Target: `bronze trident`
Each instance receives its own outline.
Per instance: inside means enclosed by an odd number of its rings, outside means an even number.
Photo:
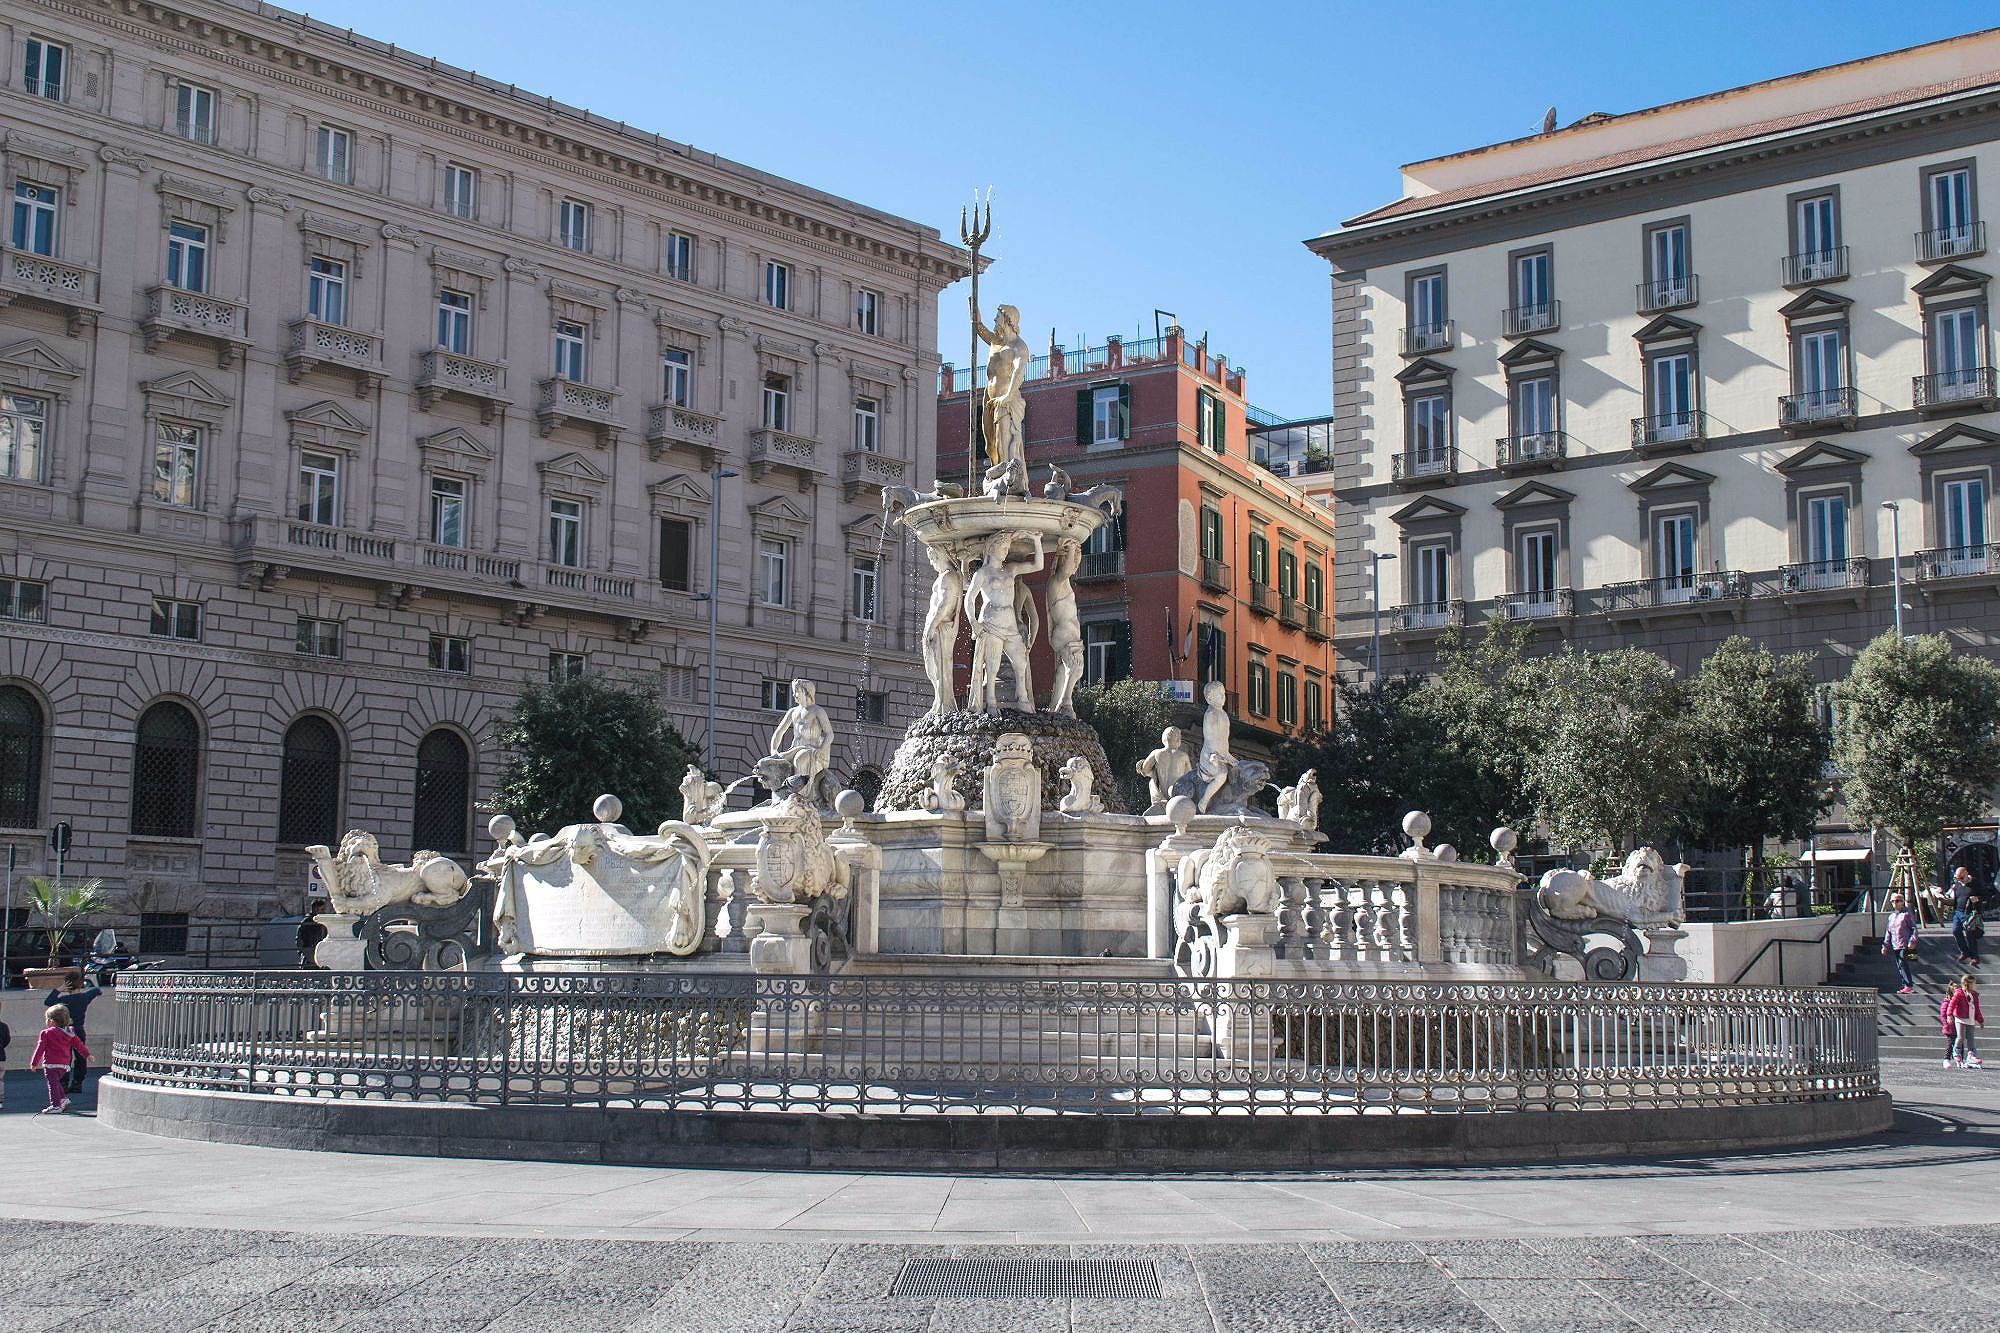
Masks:
[[[971,302],[973,306],[968,389],[967,474],[966,493],[971,496],[979,493],[975,484],[975,458],[984,463],[984,450],[978,446],[979,393],[977,384],[979,307],[978,292],[980,247],[991,235],[990,190],[983,206],[976,193],[969,215],[965,206],[961,208],[961,241],[969,248],[971,256]]]

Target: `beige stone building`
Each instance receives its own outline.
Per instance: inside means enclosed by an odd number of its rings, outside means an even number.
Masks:
[[[762,752],[792,675],[810,675],[843,722],[836,775],[865,786],[926,696],[912,650],[906,551],[882,540],[876,486],[931,477],[936,292],[966,270],[933,230],[267,6],[203,0],[172,3],[0,3],[0,135],[9,217],[0,270],[0,829],[20,873],[44,867],[51,822],[75,827],[67,870],[109,879],[123,918],[162,951],[220,921],[217,944],[303,899],[303,846],[357,825],[379,832],[386,852],[475,849],[474,805],[501,765],[492,730],[523,683],[585,668],[657,679],[689,738],[703,738],[708,588],[718,597],[716,768],[734,777]]]

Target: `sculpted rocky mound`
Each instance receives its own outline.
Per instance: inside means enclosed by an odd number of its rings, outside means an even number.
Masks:
[[[1079,754],[1089,762],[1095,775],[1095,791],[1110,813],[1124,813],[1118,789],[1099,738],[1092,726],[1075,718],[1045,713],[1028,714],[1005,709],[999,715],[962,711],[928,713],[911,726],[897,753],[876,807],[883,811],[924,809],[934,761],[944,757],[959,766],[954,785],[971,810],[981,809],[983,773],[993,760],[994,744],[1001,735],[1018,732],[1031,738],[1034,760],[1042,775],[1045,807],[1053,809],[1068,785],[1061,778],[1062,765]]]

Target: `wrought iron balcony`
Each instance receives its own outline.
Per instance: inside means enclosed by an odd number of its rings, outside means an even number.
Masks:
[[[1392,629],[1396,632],[1435,631],[1463,625],[1465,621],[1465,604],[1463,600],[1452,600],[1408,604],[1394,608],[1391,614]]]
[[[1281,624],[1294,629],[1302,629],[1304,625],[1304,606],[1294,597],[1281,595],[1279,599],[1278,618]]]
[[[1499,600],[1495,607],[1504,618],[1513,621],[1529,621],[1566,618],[1575,615],[1575,597],[1573,589],[1565,587],[1518,593]]]
[[[1698,276],[1692,273],[1678,276],[1658,278],[1639,283],[1637,287],[1637,306],[1640,313],[1655,313],[1692,306],[1698,302]]]
[[[1852,387],[1814,390],[1782,396],[1779,401],[1781,426],[1788,431],[1811,431],[1827,424],[1836,424],[1845,429],[1852,427],[1858,415],[1858,394]]]
[[[619,391],[580,383],[557,375],[541,380],[539,387],[536,416],[539,434],[546,438],[558,425],[571,424],[593,428],[601,445],[615,443],[622,428],[618,416]]]
[[[58,309],[68,317],[70,336],[79,335],[83,317],[98,310],[99,277],[94,267],[16,249],[7,251],[0,269],[0,295],[7,299],[25,299]]]
[[[1231,586],[1230,580],[1231,572],[1228,564],[1218,559],[1202,557],[1200,561],[1200,583],[1207,590],[1218,592],[1228,592]]]
[[[2000,573],[2000,545],[1971,545],[1965,546],[1934,548],[1917,552],[1913,559],[1916,579],[1921,582],[1933,582],[1956,579],[1984,578]]]
[[[1938,228],[1916,233],[1915,238],[1918,260],[1922,262],[1944,262],[1982,254],[1986,248],[1986,232],[1983,220],[1963,225]]]
[[[153,351],[169,337],[188,336],[209,341],[215,346],[219,367],[228,368],[249,344],[247,333],[247,305],[204,293],[190,292],[160,284],[146,290],[145,315],[141,325],[146,351]]]
[[[490,422],[496,413],[503,412],[511,403],[505,392],[505,363],[483,361],[436,347],[420,353],[418,359],[419,368],[416,383],[420,408],[427,410],[448,393],[473,401],[480,409],[483,422]]]
[[[1737,601],[1749,596],[1750,582],[1741,571],[1714,571],[1706,573],[1675,574],[1652,579],[1607,585],[1602,591],[1605,611],[1684,608]]]
[[[764,429],[752,433],[748,458],[753,479],[761,480],[774,470],[786,471],[794,476],[799,490],[808,490],[823,473],[819,452],[820,445],[816,440],[773,429]]]
[[[1451,480],[1458,472],[1458,449],[1454,446],[1404,452],[1392,457],[1392,480],[1398,484],[1410,486],[1439,483]]]
[[[1632,447],[1637,450],[1689,447],[1699,449],[1707,436],[1706,412],[1692,410],[1635,418],[1631,421]]]
[[[1267,583],[1253,580],[1249,586],[1249,604],[1252,611],[1265,616],[1276,615],[1275,594],[1274,589]]]
[[[1095,580],[1122,577],[1125,572],[1125,552],[1121,550],[1102,552],[1084,552],[1078,570],[1074,577],[1079,580]]]
[[[851,501],[871,496],[878,504],[883,487],[902,484],[909,467],[905,461],[885,456],[877,452],[863,449],[850,449],[842,455],[841,479],[845,498]]]
[[[1502,310],[1501,321],[1503,336],[1516,337],[1553,331],[1561,324],[1561,301],[1551,300],[1546,302],[1512,307]]]
[[[1455,344],[1455,321],[1447,320],[1440,323],[1406,326],[1401,333],[1401,350],[1403,355],[1412,356],[1447,350]]]
[[[1306,633],[1315,640],[1325,641],[1331,638],[1330,623],[1322,608],[1306,604],[1304,611]]]
[[[1559,431],[1546,431],[1499,438],[1496,442],[1496,459],[1499,469],[1504,472],[1539,467],[1561,467],[1567,455],[1567,434]]]
[[[336,366],[354,373],[356,397],[365,397],[383,377],[382,340],[375,335],[340,326],[326,324],[310,317],[290,324],[291,343],[286,362],[289,382],[295,383],[321,363]]]
[[[1913,382],[1914,407],[1921,413],[1932,414],[1952,411],[1975,410],[1991,410],[2000,404],[2000,385],[1996,385],[1996,367],[1984,365],[1916,377]]]
[[[1782,284],[1789,288],[1809,286],[1844,279],[1849,276],[1849,250],[1845,245],[1826,250],[1796,253],[1785,256],[1782,261]]]
[[[1846,559],[1799,562],[1781,566],[1778,578],[1778,592],[1792,594],[1869,587],[1871,562],[1863,557]]]
[[[648,408],[645,435],[652,461],[661,461],[668,450],[678,447],[693,451],[700,459],[704,467],[711,467],[720,452],[722,419],[669,403]]]

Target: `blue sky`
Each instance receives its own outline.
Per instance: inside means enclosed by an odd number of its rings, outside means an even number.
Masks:
[[[1249,370],[1252,401],[1287,416],[1323,412],[1329,399],[1326,269],[1299,242],[1394,196],[1400,163],[1531,132],[1552,103],[1565,124],[1591,111],[1624,111],[2000,23],[1991,3],[1766,2],[1357,4],[1232,3],[936,5],[778,1],[665,5],[624,0],[565,7],[471,0],[347,0],[314,16],[955,233],[959,206],[977,188],[993,187],[995,263],[981,295],[1020,306],[1031,344],[1152,331],[1157,306]],[[964,361],[963,285],[945,293],[944,356]]]

